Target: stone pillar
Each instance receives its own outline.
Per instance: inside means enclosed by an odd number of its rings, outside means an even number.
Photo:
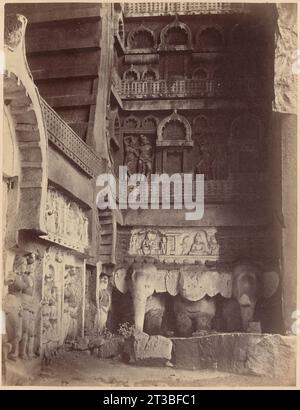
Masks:
[[[273,115],[272,117],[271,138],[277,141],[272,141],[273,153],[277,158],[277,167],[273,189],[273,207],[277,216],[277,231],[280,235],[280,247],[282,278],[283,317],[286,333],[291,332],[291,326],[294,321],[291,316],[297,308],[297,115],[297,75],[293,71],[293,54],[297,49],[297,5],[281,3],[276,5],[278,16],[275,36],[274,87]]]

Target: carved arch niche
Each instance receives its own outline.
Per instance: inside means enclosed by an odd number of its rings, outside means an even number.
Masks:
[[[146,27],[143,22],[139,27],[129,32],[128,36],[127,37],[127,46],[129,50],[151,50],[155,49],[157,45],[156,36],[154,32],[154,31],[147,27]]]
[[[6,18],[5,33],[5,44],[4,48],[6,60],[6,68],[4,74],[4,102],[6,115],[9,119],[10,127],[13,132],[17,148],[17,154],[19,165],[19,175],[15,182],[16,196],[14,204],[15,208],[15,227],[10,226],[10,246],[16,245],[18,230],[32,230],[39,234],[46,232],[44,217],[45,213],[47,189],[47,142],[46,129],[40,103],[39,93],[33,82],[32,76],[27,63],[24,38],[27,21],[24,16],[18,15]],[[4,139],[9,138],[8,134],[4,135]]]
[[[123,75],[123,80],[130,81],[128,82],[137,81],[140,79],[140,74],[138,70],[133,67],[135,66],[131,65],[131,67],[124,72]]]
[[[248,113],[239,116],[233,120],[231,125],[229,142],[230,164],[230,169],[232,174],[237,176],[240,174],[251,174],[259,172],[262,170],[263,132],[263,126],[260,118],[255,115]]]
[[[179,20],[177,16],[176,16],[175,20],[163,28],[160,35],[160,41],[159,50],[190,50],[192,47],[192,36],[190,28],[185,24]]]
[[[219,25],[207,25],[201,26],[196,35],[196,49],[207,52],[219,52],[224,50],[225,40],[223,30]]]
[[[129,132],[138,132],[140,128],[141,124],[140,119],[136,116],[132,114],[128,116],[123,119],[123,131],[124,133]]]
[[[142,73],[141,80],[146,81],[154,81],[158,79],[159,75],[158,70],[154,69],[151,67],[147,67]]]
[[[192,133],[190,124],[184,116],[178,114],[176,109],[172,114],[161,121],[158,125],[156,146],[160,152],[157,156],[157,169],[170,174],[175,173],[181,173],[187,171],[187,150],[194,146],[191,135]]]

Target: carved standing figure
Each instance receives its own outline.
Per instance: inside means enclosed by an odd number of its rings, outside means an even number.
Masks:
[[[100,276],[99,281],[98,306],[95,320],[95,328],[96,334],[101,335],[104,331],[106,327],[107,320],[108,314],[111,304],[111,298],[110,293],[108,289],[109,280],[108,276],[102,273]]]
[[[213,160],[211,165],[212,177],[215,180],[222,180],[227,179],[228,175],[228,168],[226,152],[223,146],[219,144],[216,149],[215,157]]]
[[[35,318],[36,308],[34,298],[34,286],[35,282],[34,277],[35,259],[35,255],[31,253],[27,258],[27,264],[25,272],[23,276],[25,285],[23,289],[21,297],[22,299],[23,316],[22,325],[22,337],[20,345],[20,357],[26,359],[30,359],[34,357],[35,326]]]
[[[195,168],[195,173],[198,174],[204,174],[204,178],[207,179],[211,179],[211,171],[212,159],[211,154],[209,148],[209,144],[205,141],[203,141],[199,146],[201,155],[201,159],[200,160],[197,164]]]
[[[151,144],[146,136],[142,135],[140,137],[140,153],[138,167],[138,172],[143,174],[147,177],[151,174],[153,165],[153,150]]]
[[[130,175],[136,173],[138,170],[139,150],[136,146],[136,140],[133,136],[129,136],[124,139],[125,145],[125,163],[128,168],[128,172]]]
[[[10,352],[7,357],[12,360],[16,360],[19,355],[19,345],[22,335],[22,292],[26,285],[23,277],[26,270],[27,260],[24,256],[16,255],[13,268],[15,270],[9,274],[4,283],[8,286],[8,293],[5,298],[3,307],[6,317],[6,326],[7,338],[12,347]]]

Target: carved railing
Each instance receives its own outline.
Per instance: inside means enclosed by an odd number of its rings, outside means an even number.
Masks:
[[[204,204],[212,203],[220,204],[229,203],[240,203],[263,202],[267,200],[266,181],[264,174],[256,174],[245,176],[238,179],[216,180],[204,180]],[[168,195],[168,190],[167,186],[162,187],[160,183],[159,190],[156,185],[152,187],[149,179],[147,193],[146,197],[141,194],[141,201],[145,204],[150,204],[151,200],[161,204],[165,194]],[[191,192],[194,200],[196,199],[196,185],[194,179],[189,187],[185,184],[183,185],[184,178],[182,176],[181,194],[182,192],[182,201],[184,198],[184,191]],[[178,192],[175,193],[173,183],[170,183],[170,204],[174,204],[174,200],[175,196],[179,201]],[[124,198],[119,196],[119,201],[123,203]],[[178,189],[180,190],[180,185]]]
[[[243,13],[249,13],[249,6],[241,3],[231,3],[209,2],[149,2],[147,3],[125,3],[124,11],[125,17],[134,17],[138,15],[156,15],[189,14],[220,14]]]
[[[85,172],[92,177],[97,177],[100,173],[105,172],[106,164],[104,160],[94,152],[92,148],[85,143],[72,129],[40,96],[40,101],[47,132],[48,140],[52,142],[57,147],[69,158]]]
[[[198,80],[194,79],[176,80],[130,81],[122,80],[120,93],[122,98],[127,99],[158,98],[173,98],[202,97],[211,97],[240,96],[249,97],[259,95],[264,95],[265,91],[265,82],[260,81],[256,78],[237,78],[230,80]]]

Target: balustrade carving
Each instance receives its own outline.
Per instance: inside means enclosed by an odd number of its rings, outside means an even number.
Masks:
[[[251,8],[247,5],[234,3],[207,2],[203,3],[197,2],[169,2],[165,3],[161,2],[151,2],[147,3],[125,3],[124,12],[125,16],[129,17],[141,15],[155,15],[190,14],[220,14],[243,13],[249,13]]]

